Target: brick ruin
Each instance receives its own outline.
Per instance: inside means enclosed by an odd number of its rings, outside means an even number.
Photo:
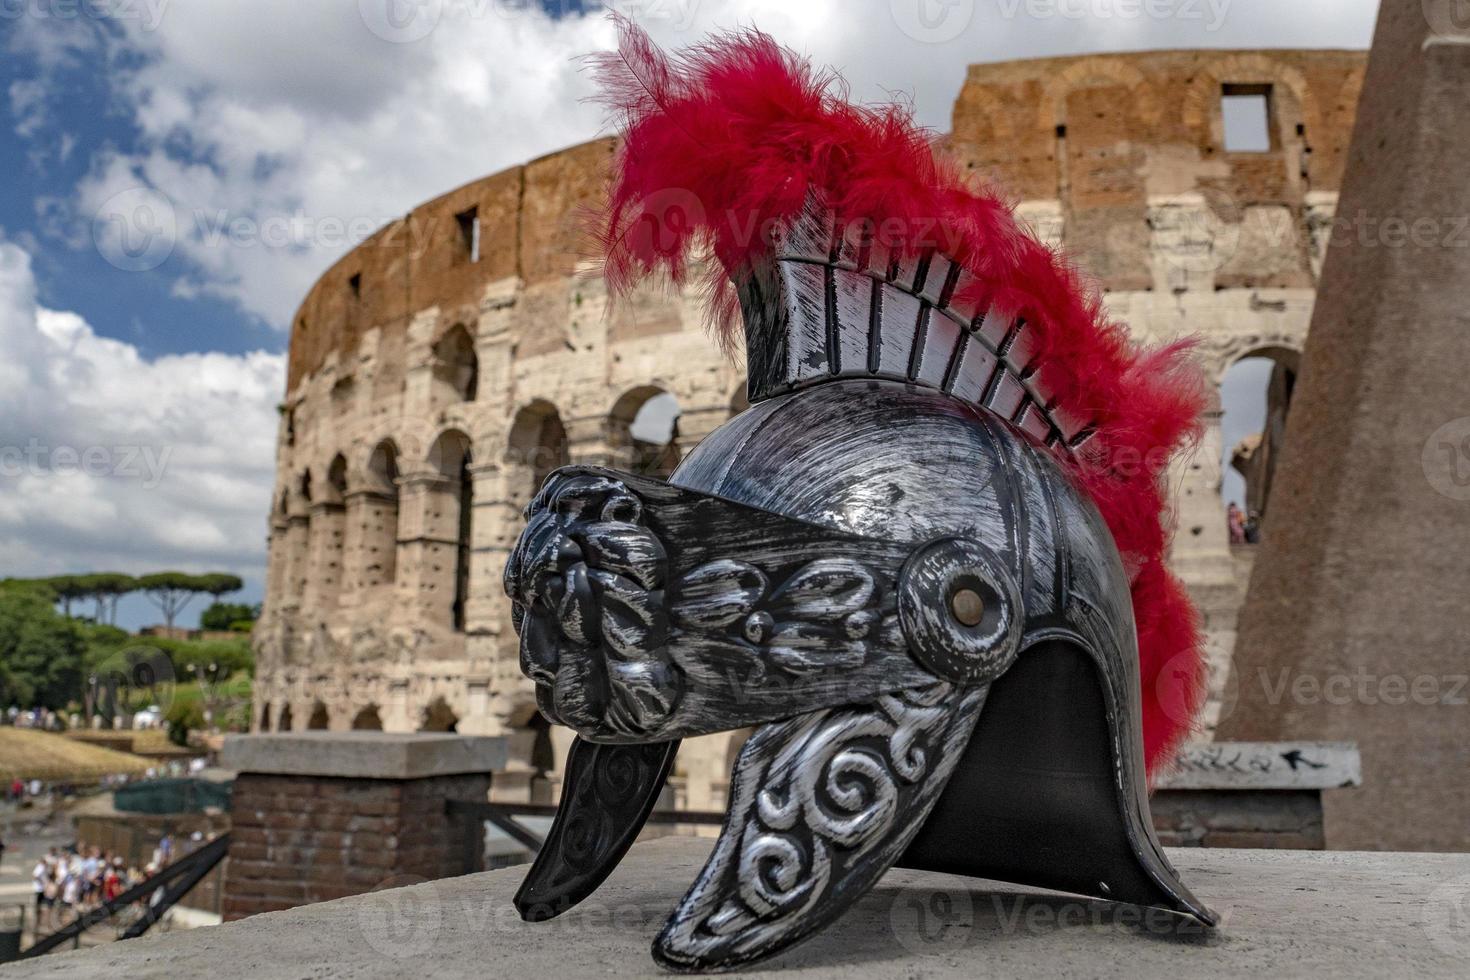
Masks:
[[[610,314],[596,268],[578,259],[581,209],[597,200],[615,143],[604,139],[572,148],[454,189],[379,231],[331,268],[308,294],[293,324],[287,396],[282,407],[265,608],[256,632],[256,730],[377,728],[509,735],[513,758],[491,790],[499,798],[552,800],[570,734],[540,722],[528,680],[522,679],[500,575],[525,505],[547,471],[570,461],[666,471],[690,447],[744,406],[744,376],[705,335],[698,297],[643,293]],[[1217,385],[1245,357],[1270,357],[1277,365],[1270,419],[1282,417],[1311,314],[1366,62],[1365,53],[1333,51],[1175,51],[973,65],[957,100],[946,149],[980,180],[996,180],[1043,239],[1063,245],[1105,292],[1109,309],[1143,340],[1198,334],[1200,365]],[[1205,611],[1213,670],[1209,728],[1219,718],[1250,555],[1228,541],[1221,494],[1221,413],[1217,398],[1198,452],[1168,475],[1179,522],[1173,561]],[[743,737],[738,733],[691,740],[680,754],[671,803],[694,809],[722,808],[732,759]],[[1245,151],[1228,146],[1223,101],[1235,96],[1265,107],[1266,143]],[[665,394],[678,400],[679,417],[669,446],[644,445],[630,431],[643,405]],[[1275,422],[1258,441],[1234,454],[1263,507]]]

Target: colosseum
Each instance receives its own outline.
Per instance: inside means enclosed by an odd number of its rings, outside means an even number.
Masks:
[[[307,295],[292,326],[287,393],[281,415],[265,606],[255,634],[257,729],[449,730],[510,736],[513,761],[492,792],[504,800],[553,800],[570,734],[544,724],[521,672],[500,573],[529,499],[549,470],[573,461],[667,473],[687,449],[745,406],[743,375],[708,339],[697,298],[648,292],[610,310],[595,265],[580,261],[580,210],[599,200],[615,141],[583,144],[455,189],[382,229],[332,267]],[[972,66],[956,102],[945,149],[978,179],[996,181],[1042,238],[1065,247],[1104,290],[1110,310],[1144,340],[1197,334],[1202,367],[1217,384],[1244,358],[1272,359],[1265,430],[1232,453],[1255,509],[1266,507],[1271,465],[1312,309],[1366,62],[1361,51],[1187,51],[1047,59]],[[1231,543],[1223,516],[1221,409],[1217,398],[1199,451],[1169,474],[1179,523],[1173,561],[1205,611],[1213,672],[1207,727],[1219,713],[1250,550]],[[672,783],[673,805],[695,809],[722,808],[737,734],[686,742]],[[1229,102],[1259,115],[1257,139],[1241,141],[1226,126]]]

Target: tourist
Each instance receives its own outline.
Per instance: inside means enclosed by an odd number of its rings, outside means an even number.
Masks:
[[[1244,528],[1246,543],[1254,545],[1260,543],[1260,531],[1261,515],[1257,510],[1251,510],[1245,524]]]
[[[63,926],[80,914],[82,877],[80,858],[73,853],[60,872],[63,876],[60,886],[60,921]]]
[[[50,903],[48,895],[48,885],[53,872],[48,863],[47,856],[43,855],[37,858],[32,874],[32,881],[34,896],[34,913],[38,929],[43,919],[45,910]]]
[[[1246,543],[1244,515],[1236,503],[1232,501],[1228,506],[1227,515],[1227,521],[1230,545],[1240,545]]]

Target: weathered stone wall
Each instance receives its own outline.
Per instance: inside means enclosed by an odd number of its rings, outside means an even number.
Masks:
[[[676,449],[686,450],[743,404],[743,377],[705,335],[698,298],[646,292],[607,316],[605,290],[592,268],[579,262],[580,212],[597,201],[615,144],[605,140],[570,149],[456,189],[387,227],[331,268],[306,298],[295,324],[282,426],[265,611],[256,632],[258,726],[276,727],[288,705],[295,727],[373,724],[404,732],[452,716],[461,731],[512,735],[517,778],[497,779],[497,792],[531,793],[548,755],[563,756],[567,733],[529,728],[535,705],[521,675],[499,574],[525,504],[546,471],[565,462],[627,463],[637,454],[628,426],[647,399],[668,392],[680,402]],[[1232,364],[1251,354],[1288,356],[1302,348],[1365,62],[1361,52],[1169,52],[975,65],[957,101],[948,149],[978,180],[998,180],[1045,240],[1065,245],[1106,292],[1109,309],[1143,339],[1199,334],[1201,365],[1217,383]],[[1181,525],[1173,561],[1202,603],[1218,675],[1228,667],[1241,588],[1228,546],[1219,489],[1221,442],[1217,410],[1196,455],[1169,474]],[[680,806],[721,805],[735,738],[718,735],[687,744],[674,785]],[[1228,85],[1270,94],[1271,148],[1259,154],[1225,151],[1221,97]],[[468,561],[468,595],[456,602],[457,570]],[[478,255],[473,254],[472,207],[480,229]]]

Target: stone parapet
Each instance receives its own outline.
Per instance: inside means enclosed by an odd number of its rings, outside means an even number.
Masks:
[[[445,813],[446,800],[482,802],[488,797],[491,771],[505,766],[504,739],[431,734],[313,733],[234,737],[225,743],[225,763],[239,771],[234,786],[230,855],[222,913],[226,920],[364,893],[378,888],[457,875],[484,850],[464,821],[452,820]]]
[[[1181,977],[1461,978],[1470,948],[1470,930],[1460,912],[1470,874],[1470,855],[1173,850],[1168,857],[1223,921],[1215,932],[1170,915],[1007,885],[911,870],[892,870],[842,918],[763,969],[743,969],[739,975],[860,980],[893,977],[1126,977],[1135,980],[1176,980]],[[300,977],[554,977],[667,976],[651,960],[648,946],[709,853],[710,841],[669,837],[635,846],[599,891],[583,905],[548,923],[524,924],[510,905],[524,867],[440,880],[222,925],[7,965],[7,978],[99,976],[134,977],[250,976],[253,980],[293,980]]]

